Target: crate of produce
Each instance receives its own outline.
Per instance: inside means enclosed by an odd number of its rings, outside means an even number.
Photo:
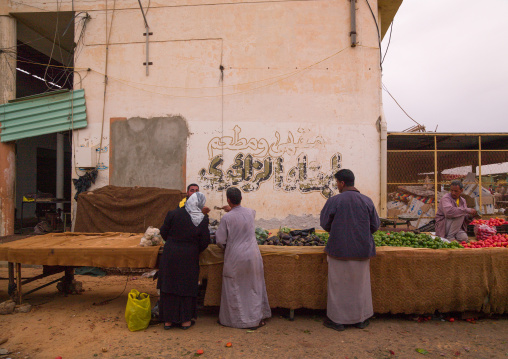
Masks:
[[[496,226],[496,228],[498,233],[508,233],[508,224],[502,224],[504,225]]]
[[[470,235],[474,235],[474,229],[475,225],[478,225],[485,224],[495,228],[498,233],[508,233],[508,221],[498,217],[494,218],[484,219],[476,219],[469,223],[467,227],[467,234]]]

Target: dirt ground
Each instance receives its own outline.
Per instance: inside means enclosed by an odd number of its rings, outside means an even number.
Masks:
[[[176,328],[165,331],[161,324],[150,326],[145,331],[129,332],[124,317],[127,294],[133,288],[150,294],[153,306],[157,298],[155,283],[151,279],[122,275],[109,275],[105,277],[76,276],[76,280],[82,281],[85,292],[79,295],[64,296],[52,285],[25,297],[25,301],[33,305],[32,312],[0,316],[0,336],[9,340],[0,346],[11,353],[0,358],[30,358],[53,359],[59,356],[63,358],[187,358],[197,356],[196,351],[200,349],[204,350],[203,358],[358,358],[508,358],[508,316],[479,319],[475,324],[457,319],[453,322],[434,320],[423,322],[414,321],[408,316],[375,316],[367,329],[348,328],[340,333],[322,326],[324,311],[297,310],[294,322],[285,317],[289,311],[277,308],[266,326],[255,331],[226,328],[217,324],[218,308],[203,308],[195,326],[186,331]],[[0,280],[0,302],[8,299],[6,280]],[[58,277],[50,277],[24,286],[25,292]],[[42,273],[38,268],[23,269],[23,277]],[[0,268],[0,278],[7,278],[7,268]],[[104,305],[92,305],[116,297],[121,296]],[[416,349],[424,349],[429,354],[419,354]],[[228,342],[232,342],[232,348],[225,347]]]

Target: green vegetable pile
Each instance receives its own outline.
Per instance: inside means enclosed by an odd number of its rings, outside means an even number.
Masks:
[[[268,237],[269,233],[268,231],[263,229],[259,227],[258,227],[255,229],[256,239],[259,245],[260,244],[264,244]]]
[[[445,248],[452,249],[463,249],[464,247],[457,242],[446,243],[437,237],[435,238],[429,235],[421,233],[419,235],[412,232],[395,232],[391,233],[380,231],[378,231],[373,234],[376,247],[383,246],[410,247],[417,248],[422,248],[441,249]]]
[[[291,230],[289,227],[282,227],[281,229],[280,227],[280,232],[288,234],[292,231]]]
[[[329,238],[329,233],[325,232],[323,233],[316,233],[316,234],[323,243],[324,241],[325,245],[326,245]]]

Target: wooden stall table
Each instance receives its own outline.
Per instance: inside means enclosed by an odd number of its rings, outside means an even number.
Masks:
[[[64,277],[60,278],[35,289],[26,294],[59,281],[63,282],[64,291],[71,285],[74,275],[74,267],[84,266],[107,267],[153,268],[157,266],[159,247],[140,247],[139,243],[143,234],[137,234],[113,232],[107,233],[67,233],[52,233],[44,235],[31,237],[8,243],[0,244],[0,260],[8,262],[9,274],[8,293],[19,304],[23,301],[22,285],[52,275],[64,272]],[[43,274],[23,280],[21,274],[22,264],[43,265]]]
[[[489,313],[508,313],[508,250],[504,248],[462,249],[421,249],[401,247],[377,247],[377,256],[371,259],[371,280],[374,311],[378,313],[391,313],[420,314],[436,312],[473,311]],[[301,308],[318,309],[326,309],[327,293],[327,261],[324,247],[288,247],[259,245],[264,264],[265,279],[270,306],[285,308],[292,310]],[[207,287],[204,304],[208,306],[219,306],[222,281],[223,251],[215,245],[210,245],[202,254],[200,260],[202,278],[207,278]]]
[[[377,256],[371,259],[371,277],[374,312],[379,313],[394,313],[418,314],[439,312],[472,311],[501,314],[508,312],[508,250],[504,248],[460,249],[419,249],[399,247],[377,247]],[[66,275],[61,279],[67,284],[72,281],[75,266],[157,268],[159,247],[138,247],[142,234],[118,233],[59,233],[27,238],[12,242],[0,244],[0,260],[9,261],[9,292],[13,291],[18,302],[22,301],[22,285],[34,279],[21,280],[21,264],[43,265],[43,274],[35,279],[64,271]],[[300,308],[325,309],[327,297],[327,258],[323,247],[291,247],[260,245],[260,250],[264,263],[265,279],[270,306],[294,310]],[[201,278],[208,278],[204,304],[208,306],[219,306],[222,286],[223,250],[211,244],[200,256]]]

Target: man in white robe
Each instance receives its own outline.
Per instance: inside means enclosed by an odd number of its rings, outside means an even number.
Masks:
[[[256,329],[264,324],[264,319],[271,317],[271,310],[269,306],[264,277],[263,262],[255,236],[255,211],[240,205],[242,197],[239,189],[232,187],[227,189],[226,195],[229,206],[223,208],[228,212],[222,218],[216,233],[216,241],[219,246],[225,248],[222,288],[219,323],[228,327]]]

